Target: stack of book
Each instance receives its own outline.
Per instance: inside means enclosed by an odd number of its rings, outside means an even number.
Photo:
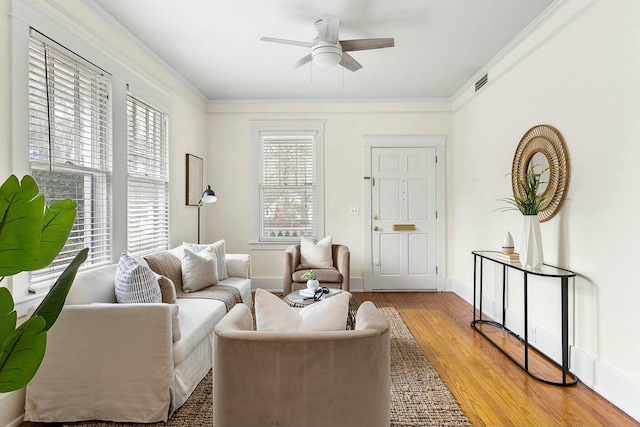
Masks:
[[[520,261],[519,254],[517,253],[505,254],[507,253],[498,252],[496,256],[498,260],[505,261],[511,263],[519,263]]]

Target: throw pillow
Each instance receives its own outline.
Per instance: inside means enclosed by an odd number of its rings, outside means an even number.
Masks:
[[[123,253],[119,261],[116,272],[115,281],[115,291],[117,303],[162,303],[162,296],[155,273],[149,267],[139,264],[135,259],[124,253]]]
[[[181,259],[168,251],[161,251],[144,257],[145,260],[151,269],[158,274],[167,277],[174,283],[176,290],[182,292],[182,282]]]
[[[195,253],[198,253],[207,248],[211,248],[213,252],[216,256],[218,275],[218,280],[224,280],[229,278],[226,263],[226,244],[224,239],[211,244],[199,244],[183,242],[184,247],[190,250]]]
[[[312,240],[305,237],[306,236],[301,236],[301,246],[300,248],[301,264],[304,268],[329,268],[333,266],[332,249],[332,238],[330,234],[315,244]]]
[[[183,290],[188,293],[197,291],[209,286],[217,284],[218,282],[216,257],[212,250],[208,248],[196,254],[190,250],[185,248],[182,260],[182,274]]]
[[[162,298],[163,303],[173,304],[177,304],[177,296],[175,286],[173,282],[168,278],[164,276],[156,274],[156,275],[161,292]]]
[[[257,288],[255,295],[256,331],[277,331],[282,332],[305,331],[334,331],[345,330],[348,314],[349,294],[345,292],[315,303],[301,309],[293,308],[276,296],[267,291]]]

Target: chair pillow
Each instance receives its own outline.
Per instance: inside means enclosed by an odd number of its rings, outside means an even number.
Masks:
[[[198,253],[207,248],[211,248],[216,257],[217,264],[218,280],[224,280],[229,278],[226,263],[226,244],[224,239],[211,244],[199,244],[183,242],[184,248],[188,249],[195,253]]]
[[[332,251],[332,237],[329,235],[321,240],[316,244],[310,239],[304,236],[301,236],[300,254],[302,267],[312,269],[329,268],[333,266]]]
[[[348,314],[349,294],[344,292],[300,309],[293,308],[276,296],[267,291],[257,288],[255,295],[256,331],[288,332],[303,331],[336,331],[345,330]]]
[[[210,248],[205,249],[199,253],[195,253],[185,247],[182,262],[182,279],[184,292],[194,292],[218,283],[216,256]]]
[[[162,303],[162,296],[156,275],[149,267],[140,264],[132,257],[123,252],[120,258],[116,271],[115,278],[115,289],[116,299],[118,303]]]

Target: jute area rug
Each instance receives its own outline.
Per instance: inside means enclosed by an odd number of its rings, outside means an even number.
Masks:
[[[396,310],[389,304],[377,304],[380,310],[390,323],[391,389],[391,426],[447,426],[454,427],[471,425],[450,392],[426,357]],[[212,400],[212,377],[210,371],[197,387],[192,395],[167,423],[139,424],[102,422],[76,423],[64,424],[70,427],[108,427],[159,426],[184,427],[213,426]]]

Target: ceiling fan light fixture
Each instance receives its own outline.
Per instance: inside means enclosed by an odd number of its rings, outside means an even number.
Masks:
[[[339,43],[334,44],[329,42],[322,41],[318,41],[316,45],[312,49],[312,54],[313,62],[318,66],[324,68],[329,68],[339,64],[342,60],[342,50]]]

